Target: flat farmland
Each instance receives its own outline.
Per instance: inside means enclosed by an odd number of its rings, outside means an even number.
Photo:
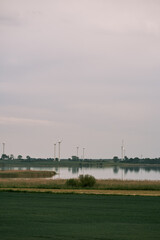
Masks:
[[[30,240],[37,239],[50,239],[63,240],[67,239],[86,240],[90,239],[121,240],[129,239],[132,240],[159,239],[160,233],[160,197],[128,196],[97,195],[75,194],[63,194],[41,193],[15,192],[0,192],[0,235],[2,240],[11,239],[9,240],[16,239]]]

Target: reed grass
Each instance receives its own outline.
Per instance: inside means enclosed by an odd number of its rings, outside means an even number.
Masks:
[[[96,184],[95,188],[99,189],[114,190],[160,190],[160,181],[153,181],[145,180],[141,181],[131,180],[99,180],[95,182],[97,183]]]
[[[0,188],[25,188],[54,189],[83,189],[83,187],[73,187],[69,186],[66,184],[66,180],[62,179],[11,179],[7,179],[1,178],[0,181]],[[106,190],[149,190],[160,191],[160,181],[130,181],[124,180],[126,181],[118,180],[96,180],[96,182],[95,186],[89,188],[89,189]]]
[[[48,189],[59,189],[63,188],[64,185],[65,187],[65,180],[60,180],[42,179],[17,179],[19,178],[11,179],[6,179],[2,178],[4,179],[0,179],[0,188],[31,188]]]

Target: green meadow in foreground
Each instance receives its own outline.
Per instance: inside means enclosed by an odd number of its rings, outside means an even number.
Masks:
[[[90,195],[64,194],[34,193],[0,192],[0,235],[1,239],[6,240],[8,239],[13,240],[24,239],[22,240],[45,239],[68,240],[72,239],[79,240],[97,239],[107,240],[152,240],[150,239],[158,240],[160,235],[160,197],[118,196]]]

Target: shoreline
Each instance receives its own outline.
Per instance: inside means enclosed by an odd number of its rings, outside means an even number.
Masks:
[[[119,167],[160,167],[160,163],[149,163],[139,162],[140,163],[117,162],[117,163],[112,160],[105,161],[103,160],[86,160],[82,161],[62,160],[60,162],[52,160],[8,160],[2,160],[1,158],[0,163],[0,168],[7,167],[51,167],[84,167],[101,168],[114,167],[112,166]]]
[[[129,190],[99,190],[89,189],[91,190],[85,189],[44,189],[26,188],[0,188],[0,192],[22,192],[39,193],[43,193],[62,194],[76,194],[95,195],[113,195],[118,196],[116,195],[131,196],[151,196],[160,197],[160,191],[155,191]]]
[[[21,179],[26,178],[47,178],[52,177],[56,175],[56,172],[54,171],[43,171],[27,170],[0,170],[0,178],[6,178],[4,179],[9,178],[23,178]]]

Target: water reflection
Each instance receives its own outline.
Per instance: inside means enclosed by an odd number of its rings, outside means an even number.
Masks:
[[[82,174],[87,174],[92,175],[97,179],[113,179],[134,180],[160,180],[160,167],[140,167],[136,166],[130,167],[117,166],[109,167],[105,168],[100,165],[99,166],[95,168],[90,166],[89,168],[88,166],[82,167],[83,166],[77,167],[26,167],[1,167],[0,170],[36,170],[43,171],[41,170],[48,171],[54,171],[58,174],[52,178],[63,178],[61,179],[77,178]]]
[[[113,171],[116,175],[118,173],[119,169],[119,167],[115,166],[113,167]]]

